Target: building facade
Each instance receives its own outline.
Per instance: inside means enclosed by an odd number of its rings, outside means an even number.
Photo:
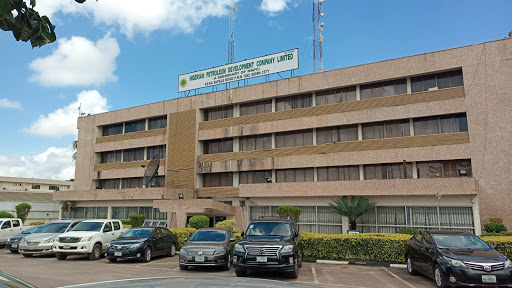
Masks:
[[[491,217],[502,217],[507,227],[512,227],[511,201],[512,179],[506,176],[512,167],[512,127],[510,118],[512,107],[512,38],[496,41],[318,73],[171,100],[78,118],[78,150],[74,190],[54,192],[54,200],[72,201],[79,216],[125,218],[134,213],[145,214],[147,219],[166,221],[172,227],[185,227],[188,217],[199,214],[210,216],[213,222],[225,219],[236,219],[239,230],[255,217],[274,214],[277,206],[292,205],[302,207],[300,229],[305,232],[342,233],[348,229],[348,221],[332,212],[328,204],[341,196],[365,196],[377,204],[376,209],[358,220],[358,228],[364,232],[394,232],[401,227],[436,228],[456,228],[481,233],[482,225]],[[160,159],[158,174],[147,187],[142,184],[145,167],[154,156]]]

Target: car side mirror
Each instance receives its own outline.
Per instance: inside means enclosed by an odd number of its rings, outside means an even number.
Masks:
[[[241,237],[244,237],[245,234],[243,230],[241,233]]]
[[[103,230],[104,233],[109,232],[112,230],[108,227],[105,227]]]
[[[294,237],[297,238],[299,237],[299,232],[297,231],[294,232]]]
[[[183,238],[183,240],[182,238],[183,242],[187,242],[188,240],[188,238]]]
[[[236,240],[236,238],[232,238],[228,240],[231,242],[235,242]]]
[[[489,246],[493,249],[496,249],[496,245],[491,245]]]

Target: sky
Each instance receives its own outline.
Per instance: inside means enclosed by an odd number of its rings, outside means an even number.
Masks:
[[[57,42],[33,50],[28,42],[16,42],[11,32],[0,31],[0,124],[0,176],[66,180],[74,178],[74,165],[71,144],[77,137],[78,106],[83,113],[94,114],[182,97],[178,90],[178,75],[226,64],[229,35],[229,0],[87,0],[83,5],[71,0],[37,0],[36,10],[49,17],[56,28]],[[391,1],[373,0],[326,0],[322,4],[324,29],[323,68],[329,70],[502,39],[512,30],[512,1],[506,0],[395,0]],[[237,0],[235,6],[235,62],[295,48],[299,48],[299,68],[294,75],[313,74],[313,55],[312,0]],[[264,77],[249,79],[249,84],[261,83]],[[280,79],[278,75],[270,75],[270,81]],[[204,88],[198,93],[208,93],[212,88]],[[289,77],[289,71],[280,76]]]

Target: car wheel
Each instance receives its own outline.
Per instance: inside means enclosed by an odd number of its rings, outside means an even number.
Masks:
[[[144,254],[144,258],[141,260],[146,263],[151,261],[152,255],[151,248],[149,247],[147,247]]]
[[[232,263],[233,259],[232,261],[232,257],[230,254],[228,258],[227,264],[223,267],[225,271],[229,271],[231,268]]]
[[[57,253],[56,256],[57,259],[60,260],[65,260],[67,257],[67,255],[61,253]]]
[[[301,268],[302,268],[303,260],[303,253],[300,253],[299,256],[299,260],[298,267]]]
[[[98,243],[94,244],[91,254],[90,252],[89,254],[89,260],[98,260],[100,258],[101,254],[101,245]]]
[[[176,252],[176,248],[175,244],[172,244],[171,246],[170,253],[168,255],[171,257],[175,256]]]
[[[438,288],[444,288],[448,287],[445,283],[444,278],[445,278],[439,265],[436,265],[434,269],[434,279],[435,283]]]
[[[33,254],[21,254],[25,257],[32,257]]]
[[[14,254],[18,254],[20,252],[17,250],[10,250],[10,252]]]
[[[180,270],[188,270],[188,266],[184,265],[179,265]]]
[[[411,275],[417,275],[417,274],[412,265],[412,260],[409,255],[408,257],[407,255],[407,263],[406,261],[407,268],[407,272]]]
[[[117,262],[117,258],[108,258],[108,261],[112,263],[113,263]]]
[[[243,277],[247,276],[247,271],[245,270],[235,270],[235,273],[237,277]]]
[[[289,277],[293,279],[297,279],[298,277],[299,272],[298,261],[296,258],[294,261],[294,271],[289,272]]]

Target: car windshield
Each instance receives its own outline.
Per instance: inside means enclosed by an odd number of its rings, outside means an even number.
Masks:
[[[189,241],[196,241],[221,242],[226,240],[226,233],[225,231],[215,230],[199,230],[201,231],[197,231],[190,237]]]
[[[34,226],[36,227],[32,227],[22,232],[22,234],[31,234],[36,232],[43,227],[45,226]]]
[[[103,222],[80,222],[80,223],[75,226],[75,227],[70,230],[72,231],[100,231],[101,228],[103,224]]]
[[[245,235],[250,236],[276,236],[291,237],[291,231],[289,223],[283,222],[255,222],[250,224]]]
[[[431,234],[439,248],[448,249],[489,249],[490,247],[489,245],[479,238],[475,236],[467,235],[438,234]]]
[[[49,223],[40,228],[41,229],[37,232],[40,233],[64,233],[67,228],[69,225],[69,223]]]
[[[148,228],[146,229],[131,229],[122,234],[119,238],[149,238],[154,229],[152,228]]]

